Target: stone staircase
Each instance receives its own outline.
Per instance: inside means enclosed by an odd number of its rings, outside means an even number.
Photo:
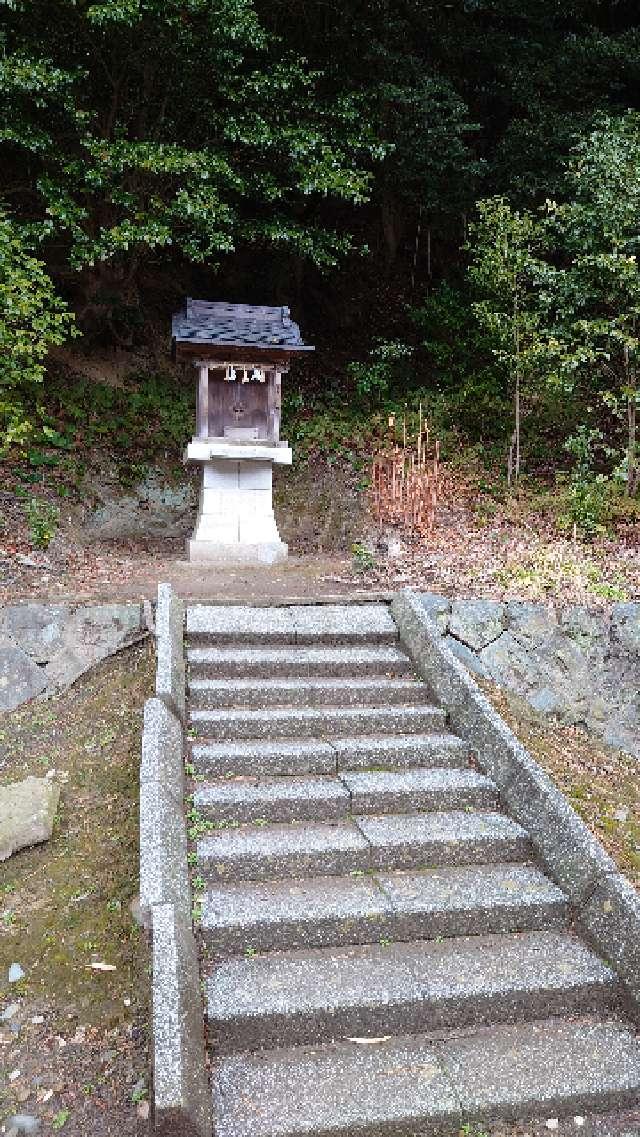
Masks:
[[[640,1087],[640,1052],[634,1028],[624,1015],[618,976],[571,929],[571,909],[564,895],[535,863],[528,833],[501,810],[497,786],[475,768],[467,744],[447,730],[446,715],[415,676],[386,605],[250,609],[200,606],[187,609],[188,707],[199,875],[202,885],[201,937],[216,1137],[272,1137],[457,1134],[461,1127],[637,1106]]]

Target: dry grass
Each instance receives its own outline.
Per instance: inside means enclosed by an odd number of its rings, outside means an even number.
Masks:
[[[371,586],[390,591],[406,585],[450,596],[464,596],[586,604],[591,607],[603,607],[614,601],[640,599],[640,521],[636,519],[590,541],[571,538],[558,523],[559,495],[538,488],[506,494],[496,482],[487,481],[487,471],[441,467],[441,493],[434,531],[421,540],[401,525],[387,526],[381,537],[392,533],[401,546],[392,559],[379,556],[362,578]],[[374,540],[381,528],[372,516],[369,529]]]

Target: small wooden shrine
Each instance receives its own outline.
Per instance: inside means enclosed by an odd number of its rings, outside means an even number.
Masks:
[[[274,517],[272,499],[272,463],[290,465],[293,454],[286,441],[280,441],[281,380],[295,354],[315,349],[303,343],[298,325],[292,321],[288,308],[243,305],[187,299],[185,308],[174,316],[172,323],[172,351],[175,360],[194,366],[198,374],[196,434],[186,448],[185,459],[203,464],[203,476],[197,525],[187,547],[191,561],[232,563],[271,563],[286,558],[287,546],[281,541]]]

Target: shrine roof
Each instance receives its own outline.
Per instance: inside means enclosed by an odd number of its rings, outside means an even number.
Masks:
[[[272,348],[293,352],[314,350],[312,346],[303,343],[299,326],[291,319],[289,307],[273,307],[201,301],[188,298],[184,309],[174,315],[172,321],[172,334],[174,345],[183,344],[239,347]]]

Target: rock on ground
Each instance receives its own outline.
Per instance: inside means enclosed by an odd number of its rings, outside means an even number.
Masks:
[[[39,694],[47,687],[46,677],[40,667],[19,647],[7,639],[1,639],[0,644],[0,711],[9,711]]]
[[[38,778],[30,776],[23,781],[3,786],[0,798],[0,861],[5,860],[15,852],[22,848],[46,841],[50,838],[60,795],[60,787],[50,778]]]

